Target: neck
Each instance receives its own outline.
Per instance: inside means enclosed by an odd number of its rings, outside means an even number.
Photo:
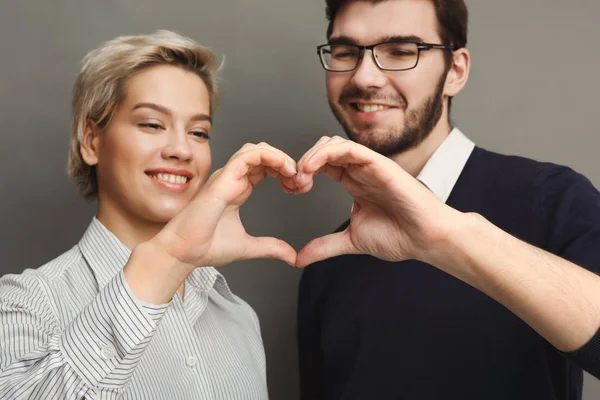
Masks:
[[[100,196],[98,200],[98,210],[96,218],[112,233],[129,249],[133,250],[136,246],[153,238],[167,224],[159,222],[154,222],[133,217],[124,210],[111,202],[109,199]],[[185,282],[177,290],[183,302],[185,295]]]
[[[154,222],[133,217],[117,206],[109,203],[111,202],[107,199],[98,198],[98,210],[96,218],[112,233],[128,248],[132,250],[141,243],[149,240],[155,236],[165,225],[165,223],[159,222]]]
[[[427,137],[417,146],[401,153],[389,157],[414,177],[418,175],[432,155],[445,139],[452,130],[448,121],[447,115],[442,115],[438,123]]]

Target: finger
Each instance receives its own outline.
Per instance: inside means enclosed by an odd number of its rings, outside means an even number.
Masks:
[[[347,170],[343,167],[327,164],[326,163],[319,171],[319,172],[324,174],[331,178],[333,180],[340,182],[346,171]]]
[[[257,148],[257,147],[270,149],[276,153],[280,154],[286,157],[291,161],[295,161],[291,157],[281,150],[277,148],[272,146],[265,142],[261,142],[257,144],[249,143],[244,144],[238,151],[231,156],[229,160],[249,151]]]
[[[304,194],[310,191],[314,185],[314,177],[319,174],[322,173],[328,176],[335,181],[340,182],[345,174],[347,170],[345,168],[326,164],[325,166],[324,166],[313,175],[305,175],[312,178],[306,178],[306,177],[302,179],[303,186],[298,186],[294,191],[295,194]],[[294,182],[297,184],[296,179]]]
[[[241,260],[245,260],[261,258],[276,259],[282,260],[290,265],[295,266],[297,254],[295,250],[290,245],[284,241],[273,237],[255,237],[249,236],[250,242]]]
[[[267,175],[273,178],[278,178],[282,175],[279,172],[271,168],[266,168],[265,166],[265,170],[266,174]]]
[[[294,190],[294,194],[301,195],[299,194],[304,194],[312,190],[314,183],[313,179],[309,179],[307,183],[303,186],[302,187],[298,187],[295,189]]]
[[[373,151],[362,145],[349,141],[345,141],[324,146],[312,155],[311,158],[306,160],[302,167],[305,172],[309,174],[322,168],[326,165],[331,165],[344,168],[354,177],[358,179],[365,184],[381,186],[386,186],[391,182],[395,180],[403,183],[413,178],[392,160]],[[300,187],[303,182],[297,182]]]
[[[293,178],[289,178],[282,176],[280,172],[272,168],[261,166],[257,167],[253,167],[248,173],[248,178],[253,187],[254,187],[264,180],[266,176],[269,176],[278,179],[281,183],[282,179],[284,179],[290,182],[293,182]],[[288,189],[293,191],[294,186]]]
[[[297,164],[295,160],[293,158],[283,151],[279,149],[272,146],[265,142],[262,142],[257,145],[257,147],[263,147],[269,149],[282,156],[286,158],[286,162],[291,169],[293,169],[295,175],[296,171],[296,168]]]
[[[283,183],[281,179],[280,178],[279,182],[281,189],[287,194],[291,194],[295,193],[295,189],[291,189]]]
[[[267,150],[281,157],[285,158],[287,166],[295,175],[296,169],[296,164],[295,160],[286,153],[281,150],[274,147],[265,142],[260,142],[262,143],[254,144],[248,143],[243,146],[231,157],[228,163],[234,163],[241,157],[246,157],[247,153],[257,151],[257,149],[262,149]]]
[[[264,180],[267,175],[271,175],[278,174],[278,172],[270,168],[259,166],[260,167],[255,167],[249,170],[247,176],[250,183],[253,187],[257,186],[261,182]]]
[[[291,158],[281,151],[272,147],[267,145],[263,146],[256,145],[243,151],[238,152],[235,156],[230,159],[224,168],[227,173],[233,175],[233,179],[239,179],[248,174],[253,169],[259,167],[268,167],[280,173],[281,175],[289,177],[295,176],[296,172],[295,164]]]
[[[350,240],[347,231],[343,231],[318,238],[311,241],[297,254],[296,267],[303,268],[315,262],[327,259],[333,257],[345,254],[360,254]]]
[[[310,176],[314,177],[314,175],[318,172],[314,171],[307,172],[303,167],[306,162],[314,156],[314,154],[331,145],[337,143],[342,143],[348,141],[338,136],[330,137],[325,137],[320,140],[317,145],[313,146],[300,160],[297,165],[298,173],[296,176],[296,181],[299,186],[304,186],[307,182]]]
[[[328,163],[334,163],[338,165],[357,164],[365,164],[371,162],[375,153],[371,150],[357,143],[349,141],[333,141],[315,150],[308,158],[307,156],[302,165],[302,172],[307,173],[312,173],[318,170]]]
[[[301,166],[307,160],[311,158],[313,154],[325,146],[334,143],[342,142],[347,140],[335,135],[334,137],[324,137],[314,146],[304,154],[300,161],[297,164],[299,172],[303,172]]]
[[[316,148],[318,148],[323,144],[327,142],[331,139],[329,136],[322,136],[310,149],[305,152],[298,162],[299,165],[304,159],[307,155],[312,154],[312,151]]]
[[[287,177],[279,176],[278,179],[281,186],[286,189],[290,191],[290,192],[293,191],[298,188],[297,187],[296,185],[293,177]]]

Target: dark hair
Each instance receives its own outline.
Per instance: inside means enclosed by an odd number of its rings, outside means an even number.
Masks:
[[[443,43],[457,49],[466,47],[467,43],[468,21],[468,11],[464,0],[431,0],[434,5],[439,25],[439,34]],[[352,1],[362,1],[374,4],[386,1],[393,1],[391,0],[326,0],[326,16],[329,22],[327,33],[328,38],[332,35],[334,20],[339,9],[345,4]]]
[[[438,22],[438,32],[441,38],[442,44],[448,45],[455,49],[465,48],[467,44],[468,22],[468,11],[464,0],[430,0],[434,5]],[[375,4],[390,0],[326,0],[326,16],[329,22],[327,30],[327,38],[330,38],[333,31],[334,21],[337,13],[342,6],[351,1],[361,1]],[[452,54],[449,52],[445,52],[446,73],[452,65]],[[450,112],[452,98],[449,98],[449,102],[448,107]]]

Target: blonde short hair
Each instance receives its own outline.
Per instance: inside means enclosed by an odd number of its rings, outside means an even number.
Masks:
[[[80,152],[80,146],[86,126],[90,121],[103,130],[109,123],[117,107],[124,99],[126,82],[135,74],[143,69],[158,65],[174,65],[197,74],[204,81],[210,96],[210,111],[212,116],[218,102],[218,91],[216,74],[219,69],[214,53],[191,39],[166,30],[161,30],[149,35],[122,36],[106,42],[88,53],[82,61],[82,67],[73,89],[72,110],[72,127],[68,165],[68,175],[76,184],[86,201],[97,198],[98,188],[95,167],[85,164]]]

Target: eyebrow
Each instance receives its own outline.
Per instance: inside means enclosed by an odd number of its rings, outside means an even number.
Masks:
[[[146,103],[139,103],[135,105],[132,109],[132,111],[142,108],[147,108],[152,109],[168,116],[172,116],[173,112],[166,107],[154,103],[150,103],[144,102]],[[212,125],[212,118],[208,115],[203,113],[199,113],[194,115],[189,119],[192,121],[209,121]]]
[[[388,42],[403,41],[423,42],[423,39],[421,37],[414,35],[393,35],[379,38],[378,43]],[[358,45],[360,46],[358,41],[352,37],[341,35],[343,36],[339,36],[333,37],[328,40],[328,44],[336,45],[337,44],[347,44]]]

